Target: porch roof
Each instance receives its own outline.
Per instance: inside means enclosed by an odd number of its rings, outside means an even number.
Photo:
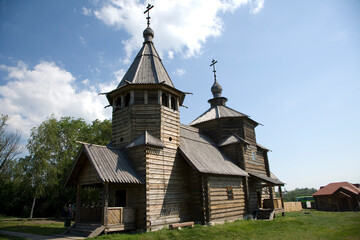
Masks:
[[[286,183],[281,182],[280,180],[275,177],[269,177],[265,175],[262,174],[252,173],[250,171],[249,175],[256,178],[260,179],[268,183],[270,183],[274,185],[282,186]],[[272,175],[274,176],[273,173]]]
[[[79,161],[81,153],[85,153],[90,163],[101,180],[102,182],[117,183],[130,183],[141,184],[143,183],[136,170],[131,163],[127,156],[123,151],[107,146],[96,145],[87,143],[81,143],[83,146],[67,180],[66,185],[69,185],[76,177],[76,172],[79,172]]]

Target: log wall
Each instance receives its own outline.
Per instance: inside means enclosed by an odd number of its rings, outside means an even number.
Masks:
[[[180,125],[179,112],[164,106],[160,106],[161,120],[160,135],[160,139],[166,147],[164,149],[155,151],[156,150],[147,147],[146,154],[146,222],[148,231],[166,227],[170,224],[187,221],[191,220],[191,199],[189,173],[187,164],[177,152],[180,138]]]
[[[268,175],[266,174],[266,170],[263,152],[258,150],[256,147],[250,145],[245,149],[244,153],[245,167],[245,171],[252,173],[262,174],[263,175]],[[255,155],[255,161],[253,158],[253,152]]]
[[[243,177],[217,176],[209,176],[207,181],[208,187],[209,222],[223,222],[227,220],[233,220],[243,218],[245,211],[245,197],[244,188],[242,183]],[[228,187],[231,187],[233,192],[233,199],[228,199],[227,190]]]
[[[80,168],[78,169],[81,169],[79,173],[78,180],[78,184],[81,185],[88,185],[102,183],[101,179],[98,176],[96,172],[87,158],[83,152],[79,160],[82,161],[82,164]]]

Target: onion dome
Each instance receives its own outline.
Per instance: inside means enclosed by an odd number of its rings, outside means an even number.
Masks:
[[[211,88],[211,91],[214,97],[214,98],[219,97],[221,97],[222,90],[223,90],[220,84],[219,84],[216,80]]]
[[[154,31],[149,27],[147,27],[143,32],[143,36],[145,40],[145,42],[151,42],[154,37]]]

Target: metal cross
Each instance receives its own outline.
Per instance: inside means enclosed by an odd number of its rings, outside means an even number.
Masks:
[[[154,6],[155,5],[151,5],[149,2],[146,8],[147,8],[147,10],[143,12],[145,13],[143,14],[148,13],[147,18],[146,16],[147,22],[147,27],[151,26],[150,25],[150,19],[149,12]]]
[[[215,83],[217,81],[216,76],[215,63],[216,65],[217,61],[213,59],[212,60],[212,61],[210,65],[210,67],[213,66],[214,78]]]

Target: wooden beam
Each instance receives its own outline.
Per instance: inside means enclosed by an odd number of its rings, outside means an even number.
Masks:
[[[78,184],[77,186],[76,201],[76,214],[75,223],[80,223],[81,215],[81,193],[82,185]]]
[[[109,183],[105,182],[103,186],[103,193],[102,200],[103,204],[102,219],[102,225],[107,226],[108,224],[108,210],[109,192]]]
[[[271,185],[268,185],[270,194],[270,201],[271,209],[274,210],[274,202],[273,189]]]

